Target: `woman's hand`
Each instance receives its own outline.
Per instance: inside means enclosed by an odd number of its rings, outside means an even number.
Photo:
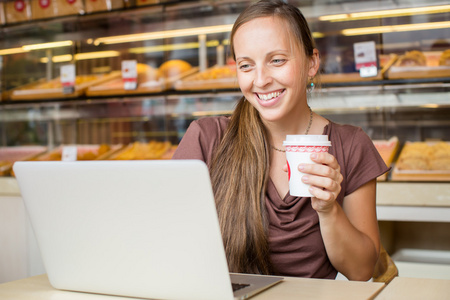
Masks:
[[[310,185],[310,191],[314,196],[312,199],[312,207],[318,212],[327,212],[332,209],[341,190],[341,182],[343,181],[343,177],[340,171],[340,167],[335,157],[329,153],[323,152],[325,153],[315,153],[311,154],[311,160],[318,164],[300,164],[297,169],[301,172],[306,174],[301,177],[303,182]],[[287,173],[287,163],[282,169]]]
[[[330,212],[336,203],[335,201],[337,198],[341,190],[341,182],[343,181],[343,177],[340,171],[340,167],[334,156],[328,153],[315,153],[311,155],[311,160],[318,164],[300,164],[298,167],[299,171],[306,174],[302,177],[302,181],[307,184],[311,185],[309,189],[311,193],[316,197],[312,197],[312,207],[318,212]]]

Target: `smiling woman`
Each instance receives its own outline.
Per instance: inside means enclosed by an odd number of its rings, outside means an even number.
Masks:
[[[261,18],[256,18],[241,25],[231,38],[233,53],[236,57],[238,82],[245,97],[258,111],[266,127],[271,122],[282,122],[292,128],[292,132],[307,126],[307,117],[309,113],[306,98],[306,82],[308,77],[314,77],[318,71],[319,61],[317,50],[304,49],[289,41],[296,40],[285,28],[289,26],[287,21],[273,16]],[[308,60],[304,53],[313,53]]]
[[[231,34],[231,51],[236,62],[238,82],[243,95],[230,118],[222,117],[208,117],[192,122],[174,155],[174,159],[199,159],[205,161],[209,167],[230,272],[271,274],[334,279],[339,271],[352,280],[368,280],[372,275],[379,251],[379,237],[375,206],[376,178],[388,170],[368,136],[358,127],[336,124],[310,110],[307,99],[307,85],[316,74],[320,65],[319,54],[304,16],[297,8],[280,0],[256,2],[243,11],[234,24]],[[327,135],[332,145],[329,152],[311,154],[311,160],[317,164],[303,164],[296,166],[304,174],[302,181],[311,185],[310,191],[313,197],[299,197],[290,195],[285,154],[281,145],[288,134]]]

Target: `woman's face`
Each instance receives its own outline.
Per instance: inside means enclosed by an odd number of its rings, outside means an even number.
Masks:
[[[309,61],[294,41],[290,41],[291,36],[287,33],[288,27],[283,21],[275,17],[264,17],[252,20],[242,25],[236,32],[233,39],[234,49],[236,60],[238,83],[245,97],[259,112],[263,121],[275,122],[282,119],[298,117],[298,113],[306,108],[306,76],[308,76]]]

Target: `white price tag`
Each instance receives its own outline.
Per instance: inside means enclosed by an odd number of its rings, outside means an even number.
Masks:
[[[359,71],[360,71],[360,76],[363,77],[373,77],[377,75],[378,71],[377,67],[375,66],[370,66],[368,67],[361,67]]]
[[[62,155],[61,160],[64,161],[76,161],[77,159],[77,147],[75,146],[63,146],[62,151]]]
[[[69,94],[75,92],[76,72],[75,65],[71,64],[69,65],[65,65],[61,66],[60,73],[60,78],[63,89],[63,93],[65,94]]]
[[[122,61],[122,77],[124,85],[124,89],[127,90],[132,90],[137,88],[137,61],[135,60],[126,60]]]
[[[377,68],[377,57],[375,43],[374,41],[369,41],[367,42],[360,42],[354,44],[354,57],[356,70],[360,70],[360,77],[371,77],[376,76],[378,71]]]

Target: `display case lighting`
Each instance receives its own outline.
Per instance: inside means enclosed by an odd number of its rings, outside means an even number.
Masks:
[[[34,50],[38,50],[47,49],[64,47],[73,45],[73,42],[69,40],[67,41],[51,42],[47,43],[35,44],[30,45],[26,45],[22,46],[23,50],[28,51]]]
[[[69,54],[65,55],[61,55],[55,56],[52,57],[52,62],[57,63],[65,62],[69,62],[73,60],[74,59],[77,61],[81,60],[94,59],[112,57],[116,57],[120,55],[120,52],[116,51],[97,51],[99,52],[94,52],[80,53],[76,54],[73,56]],[[40,60],[41,63],[46,63],[48,62],[48,58],[43,56]]]
[[[18,54],[27,52],[29,51],[25,50],[21,47],[17,48],[13,48],[5,49],[0,50],[0,56],[14,54]]]
[[[333,22],[346,21],[358,20],[380,18],[395,17],[416,15],[421,14],[426,14],[445,13],[450,11],[450,5],[437,5],[435,6],[418,7],[408,8],[404,8],[383,10],[362,12],[349,13],[329,15],[320,16],[318,20],[325,21],[329,21]]]
[[[183,43],[164,45],[151,46],[143,47],[130,48],[127,52],[137,54],[148,53],[160,52],[169,51],[180,50],[191,49],[195,49],[199,48],[199,43],[197,42],[194,42],[190,43]],[[208,47],[216,47],[220,44],[218,40],[211,40],[206,43],[207,48]]]
[[[369,34],[390,33],[395,32],[416,31],[420,30],[424,30],[441,29],[450,28],[450,21],[444,21],[442,22],[421,23],[413,24],[396,25],[388,26],[378,26],[358,28],[346,29],[341,31],[342,34],[346,36],[364,35]]]
[[[420,107],[425,108],[435,109],[440,107],[440,105],[438,104],[430,103],[426,103],[428,104],[420,105]]]
[[[124,35],[105,37],[98,38],[94,40],[94,45],[107,44],[113,44],[133,42],[160,39],[179,37],[191,36],[195,36],[203,34],[209,34],[230,32],[232,28],[233,24],[228,24],[226,25],[222,25],[192,28],[172,30],[153,32],[134,34]]]
[[[23,53],[28,52],[32,50],[39,50],[55,48],[64,47],[73,45],[73,41],[61,41],[57,42],[53,42],[37,44],[27,45],[21,46],[23,47],[4,49],[0,50],[0,55],[7,55]]]
[[[73,57],[72,55],[68,54],[67,55],[63,55],[53,56],[52,58],[52,62],[55,63],[68,62],[72,61]],[[43,57],[38,60],[42,63],[46,63],[49,61],[48,57]]]
[[[111,57],[115,57],[120,56],[120,52],[118,51],[97,51],[99,52],[95,52],[79,53],[75,54],[75,60],[81,60],[94,59]]]

